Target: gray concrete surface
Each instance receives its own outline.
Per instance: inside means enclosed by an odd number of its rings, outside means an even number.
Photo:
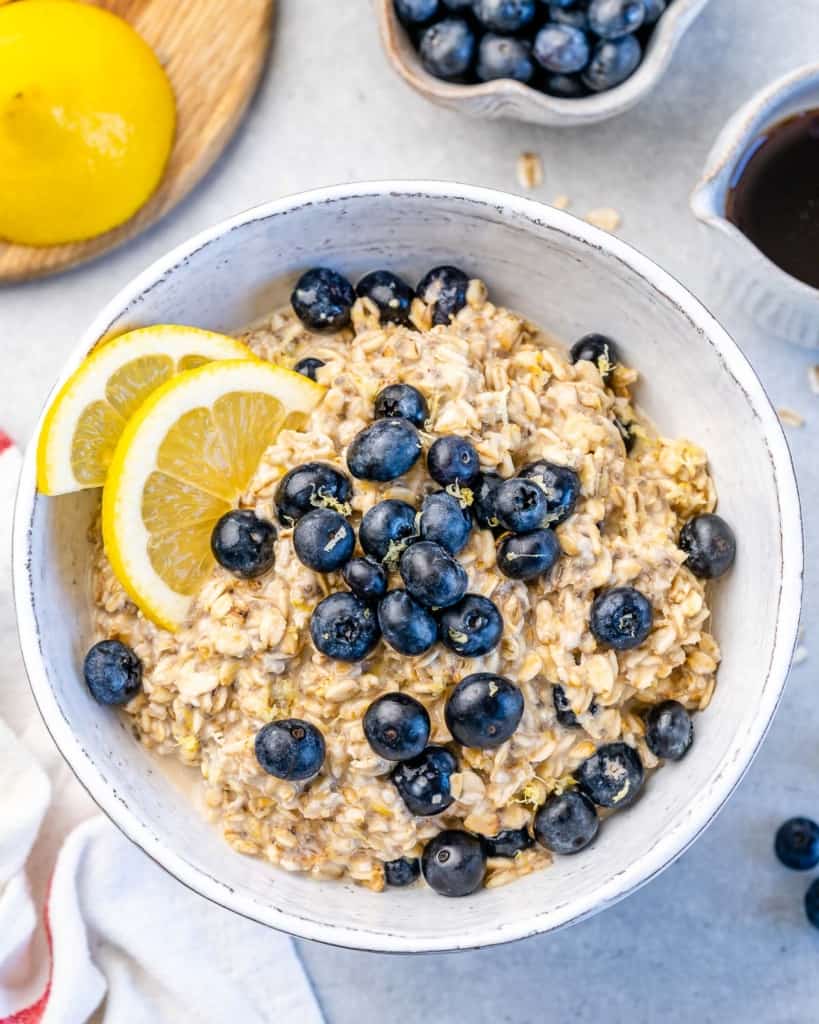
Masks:
[[[534,194],[545,201],[566,193],[579,214],[598,206],[616,207],[624,216],[620,234],[664,265],[709,303],[709,286],[702,269],[705,240],[688,211],[687,196],[723,120],[754,90],[793,66],[818,59],[819,5],[816,0],[714,0],[681,46],[667,75],[649,101],[615,121],[587,128],[557,131],[516,124],[470,121],[431,106],[407,89],[385,65],[367,0],[281,0],[269,70],[242,131],[207,180],[172,216],[136,242],[88,267],[45,281],[0,290],[0,333],[6,380],[0,407],[2,425],[25,441],[54,373],[80,330],[123,283],[178,241],[228,214],[277,195],[344,180],[387,177],[441,177],[518,191],[514,161],[524,149],[542,155],[545,181]],[[495,950],[435,957],[397,958],[359,954],[303,943],[299,945],[331,1024],[424,1024],[462,1020],[482,1024],[553,1022],[625,1024],[740,1024],[811,1024],[819,1019],[819,933],[806,926],[800,902],[809,879],[777,867],[770,846],[779,820],[798,812],[819,817],[819,722],[815,678],[819,661],[817,579],[813,566],[819,531],[811,512],[819,494],[819,470],[815,456],[819,402],[807,386],[806,369],[819,355],[779,347],[744,331],[736,335],[777,403],[797,409],[807,418],[804,429],[790,431],[807,520],[808,568],[804,625],[808,660],[793,670],[789,689],[766,745],[741,788],[708,833],[672,868],[623,904],[569,931]]]

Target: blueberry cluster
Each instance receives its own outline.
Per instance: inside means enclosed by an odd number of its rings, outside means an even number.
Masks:
[[[517,80],[558,98],[573,99],[613,89],[630,77],[642,61],[644,50],[661,16],[673,0],[393,0],[396,13],[411,35],[426,71],[440,79],[467,84],[502,79]]]
[[[774,846],[776,854],[781,863],[793,870],[811,870],[819,865],[819,824],[805,817],[795,817],[784,822],[776,833]],[[809,921],[814,927],[819,928],[819,879],[815,879],[809,887],[804,898],[805,911]]]

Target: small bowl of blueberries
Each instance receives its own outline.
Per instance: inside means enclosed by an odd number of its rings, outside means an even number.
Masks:
[[[601,121],[626,111],[648,94],[669,65],[676,46],[709,0],[377,0],[382,39],[391,64],[407,83],[432,102],[478,117],[515,119],[549,126],[576,125]]]

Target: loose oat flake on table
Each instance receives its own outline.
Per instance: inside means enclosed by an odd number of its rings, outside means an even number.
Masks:
[[[687,751],[689,714],[708,707],[720,654],[708,627],[707,581],[731,566],[735,542],[729,527],[713,513],[716,499],[705,452],[691,442],[660,437],[631,400],[638,373],[620,361],[615,342],[601,334],[584,336],[570,353],[523,316],[492,303],[483,283],[450,266],[432,270],[415,290],[388,270],[369,275],[357,291],[337,272],[320,267],[303,276],[290,306],[272,313],[241,336],[255,357],[301,370],[327,391],[299,429],[282,428],[264,451],[251,480],[212,536],[213,561],[178,630],[166,631],[139,612],[118,580],[95,530],[95,640],[117,640],[94,661],[138,738],[151,750],[187,763],[200,779],[202,802],[233,849],[318,878],[348,878],[374,890],[424,879],[445,896],[506,884],[590,843],[607,815],[631,802],[661,762],[654,750]],[[663,718],[653,718],[654,740],[646,742],[646,713],[662,703]],[[118,647],[135,653],[142,675],[136,697],[130,661]]]

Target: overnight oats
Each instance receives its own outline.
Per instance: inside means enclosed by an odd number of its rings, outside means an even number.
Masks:
[[[508,882],[588,847],[609,815],[632,804],[656,767],[684,756],[693,741],[692,713],[707,708],[714,688],[720,650],[710,632],[707,581],[730,569],[736,544],[729,526],[717,516],[706,453],[691,442],[660,437],[631,400],[637,372],[619,361],[616,338],[586,334],[567,351],[522,315],[494,304],[482,282],[446,266],[430,271],[415,289],[387,270],[367,275],[355,286],[325,267],[306,272],[297,284],[290,305],[263,319],[224,352],[179,365],[122,427],[105,486],[93,581],[96,637],[85,663],[85,679],[98,701],[121,705],[127,723],[146,748],[189,765],[199,802],[233,849],[318,878],[349,879],[375,890],[423,880],[442,895],[456,896]],[[247,405],[241,415],[220,405],[242,392]],[[247,399],[256,378],[268,402]]]

